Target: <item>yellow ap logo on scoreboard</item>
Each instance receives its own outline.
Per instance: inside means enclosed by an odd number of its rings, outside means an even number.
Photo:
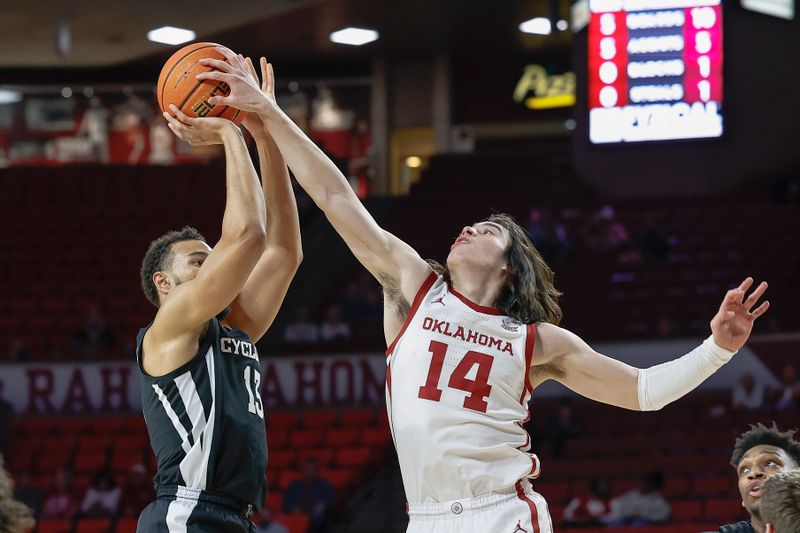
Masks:
[[[543,109],[575,106],[575,72],[569,72],[550,76],[542,65],[533,64],[527,66],[516,86],[513,96],[514,102],[523,103],[528,109]]]

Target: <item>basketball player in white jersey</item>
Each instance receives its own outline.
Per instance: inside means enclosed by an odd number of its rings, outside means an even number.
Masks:
[[[404,242],[380,228],[356,197],[345,178],[330,161],[277,106],[275,99],[245,80],[244,69],[231,54],[227,61],[203,60],[217,70],[198,77],[228,82],[232,94],[214,100],[260,116],[302,187],[319,206],[359,260],[383,286],[385,297],[384,331],[387,344],[387,408],[408,502],[410,532],[459,533],[551,533],[552,525],[544,499],[533,490],[530,480],[540,474],[537,456],[528,453],[530,438],[522,426],[529,416],[527,406],[532,390],[547,379],[557,380],[587,398],[632,410],[656,410],[688,393],[731,358],[749,337],[755,319],[767,310],[768,302],[755,306],[768,287],[763,282],[745,298],[754,281],[750,278],[726,294],[711,324],[712,335],[695,350],[675,360],[649,369],[637,369],[596,352],[576,335],[558,326],[561,314],[551,272],[523,230],[507,215],[494,215],[483,221],[465,226],[452,246],[445,267],[433,267]]]

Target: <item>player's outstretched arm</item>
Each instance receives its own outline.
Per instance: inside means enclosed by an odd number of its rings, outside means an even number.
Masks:
[[[562,328],[549,324],[539,324],[533,365],[530,371],[531,383],[535,386],[548,379],[555,379],[581,395],[600,402],[635,410],[658,410],[693,390],[725,363],[745,344],[750,335],[755,320],[768,311],[769,301],[755,307],[767,289],[767,284],[763,281],[748,297],[747,293],[753,284],[753,278],[746,278],[738,288],[727,292],[717,313],[711,321],[712,335],[694,350],[675,360],[645,369],[638,369],[598,353],[576,335]]]
[[[266,224],[267,236],[265,249],[240,293],[231,306],[231,312],[227,320],[233,326],[245,331],[253,341],[257,341],[271,325],[283,301],[289,286],[302,259],[301,237],[298,212],[286,163],[277,146],[256,114],[250,113],[242,123],[254,137],[258,152],[262,185],[266,206]],[[262,83],[261,88],[264,92],[274,90],[267,84],[266,61],[261,65]],[[248,67],[253,79],[257,84],[258,78],[250,60],[238,56]]]
[[[199,74],[197,79],[211,79],[226,82],[232,89],[228,96],[214,96],[209,103],[230,105],[260,117],[301,186],[322,210],[357,258],[384,286],[390,285],[400,291],[407,301],[411,301],[430,270],[428,264],[408,245],[381,228],[360,202],[345,178],[328,157],[280,110],[271,91],[264,93],[247,75],[247,67],[231,52],[221,49],[221,53],[226,54],[227,61],[205,59],[200,62],[217,70]],[[274,86],[272,66],[265,64],[269,86]]]
[[[195,278],[170,288],[169,297],[165,299],[144,339],[144,353],[149,354],[156,352],[156,357],[144,357],[145,370],[152,375],[163,375],[179,367],[194,356],[199,335],[207,322],[230,305],[242,288],[263,251],[265,243],[265,213],[263,193],[240,130],[230,121],[218,118],[189,118],[172,105],[172,110],[177,119],[165,113],[169,126],[176,135],[194,145],[223,144],[226,158],[226,204],[220,239],[208,256],[204,260]]]

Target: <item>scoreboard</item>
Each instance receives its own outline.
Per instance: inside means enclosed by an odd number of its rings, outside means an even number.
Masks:
[[[590,0],[588,67],[589,136],[592,143],[613,143],[720,137],[723,131],[722,106],[723,90],[722,17],[721,0]]]

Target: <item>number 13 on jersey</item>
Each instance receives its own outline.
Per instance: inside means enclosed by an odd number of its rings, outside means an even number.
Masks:
[[[264,419],[263,408],[260,392],[260,384],[261,376],[259,371],[251,368],[249,365],[244,368],[244,380],[249,399],[248,410],[250,413],[257,414],[260,418]],[[251,381],[251,371],[253,376]]]
[[[485,413],[489,404],[484,399],[489,396],[492,388],[488,381],[489,376],[494,359],[493,356],[471,350],[467,352],[451,374],[448,384],[450,388],[458,389],[470,393],[464,400],[462,407]],[[439,402],[443,391],[438,388],[448,345],[439,341],[431,340],[429,348],[432,358],[425,384],[419,388],[418,398]],[[478,365],[475,379],[467,379],[467,375],[475,365]]]

